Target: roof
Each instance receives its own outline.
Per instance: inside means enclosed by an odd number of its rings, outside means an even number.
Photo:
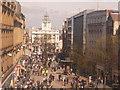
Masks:
[[[74,15],[75,18],[83,15],[86,13],[87,14],[92,12],[96,10],[93,9],[87,9],[85,10],[80,12]]]
[[[89,15],[90,14],[94,14],[103,12],[110,13],[118,13],[118,10],[96,10],[87,14]]]

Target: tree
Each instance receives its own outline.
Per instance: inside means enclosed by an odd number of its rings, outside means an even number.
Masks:
[[[88,58],[85,54],[84,56],[82,49],[80,48],[75,44],[74,43],[73,48],[71,52],[71,57],[70,58],[76,66],[75,67],[78,71],[79,74],[84,74],[88,72],[89,66],[88,64],[89,60],[89,56]]]
[[[43,62],[44,66],[46,66],[49,56],[47,55],[53,51],[55,51],[55,45],[54,44],[56,43],[51,43],[51,35],[49,34],[44,34],[44,36],[42,37],[40,37],[40,43],[41,41],[40,46],[40,47],[42,51]]]
[[[91,52],[92,52],[94,56],[93,55],[93,59],[96,64],[96,65],[100,65],[103,66],[104,69],[103,74],[104,76],[103,77],[105,81],[104,85],[105,87],[107,81],[107,85],[109,83],[111,83],[111,79],[106,79],[108,78],[112,78],[112,68],[115,68],[117,65],[116,66],[117,62],[116,64],[118,57],[118,44],[117,35],[113,35],[109,34],[105,37],[107,38],[103,38],[103,36],[101,39],[97,40],[94,46],[96,47],[92,49]],[[105,48],[103,45],[102,45],[105,41],[106,46]]]

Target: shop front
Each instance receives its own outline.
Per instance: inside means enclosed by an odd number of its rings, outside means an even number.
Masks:
[[[12,86],[13,87],[15,79],[14,79],[16,76],[16,72],[12,73],[11,74],[4,83],[3,82],[2,88],[8,88]]]
[[[10,86],[12,79],[13,75],[12,77],[12,73],[2,86],[2,88],[6,88]]]
[[[65,67],[65,72],[69,74],[71,73],[72,65],[72,61],[67,61],[63,60],[65,61],[61,61],[61,65],[64,65]]]

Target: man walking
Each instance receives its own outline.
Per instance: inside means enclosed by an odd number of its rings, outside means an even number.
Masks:
[[[59,81],[61,80],[61,75],[60,73],[58,77]]]

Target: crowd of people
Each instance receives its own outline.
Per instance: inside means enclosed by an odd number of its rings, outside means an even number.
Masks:
[[[32,56],[28,58],[30,59],[23,60],[26,62],[22,63],[21,61],[21,64],[25,69],[20,76],[17,76],[17,81],[15,85],[15,88],[37,88],[35,87],[40,88],[52,88],[52,84],[50,84],[54,81],[55,77],[54,74],[50,74],[55,72],[59,69],[61,68],[59,67],[63,68],[63,66],[59,66],[55,64],[56,65],[52,65],[52,63],[57,63],[57,62],[50,59],[49,62],[48,60],[46,66],[43,65],[42,56],[40,55],[30,55]],[[64,84],[63,85],[65,86],[67,80],[67,85],[68,83],[68,79],[66,80],[67,79],[61,76],[63,75],[59,74],[58,77],[58,81],[61,81],[62,80]],[[36,76],[44,78],[41,80],[37,80],[36,82],[35,78],[31,78],[31,76]]]
[[[63,72],[64,72],[65,68],[65,66],[63,65],[61,65],[54,60],[55,61],[51,60],[47,61],[47,63],[45,67],[43,64],[42,57],[39,55],[30,55],[32,56],[28,58],[30,59],[25,60],[24,64],[20,64],[26,69],[22,72],[22,75],[20,76],[18,76],[17,81],[15,87],[18,88],[52,88],[52,82],[56,81],[55,77],[56,79],[57,77],[57,81],[60,83],[62,83],[63,87],[67,87],[68,86],[72,88],[85,88],[85,87],[87,84],[86,80],[83,79],[79,76],[73,76],[72,78],[68,78],[72,76],[73,75],[64,75]],[[62,69],[64,71],[62,72],[56,75],[52,74],[54,73],[58,70],[61,69]],[[39,77],[37,78],[42,77],[42,79],[37,79],[37,80],[36,82],[35,78],[31,78],[31,76],[37,76]],[[55,63],[55,65],[51,65],[54,63]],[[97,83],[99,83],[98,81]]]
[[[48,67],[45,67],[42,62],[42,59],[41,55],[31,55],[31,57],[27,58],[29,59],[24,60],[24,64],[22,61],[21,64],[23,68],[24,66],[25,70],[23,71],[22,72],[20,76],[17,76],[17,82],[15,83],[15,87],[18,88],[34,88],[38,87],[39,89],[40,87],[43,88],[41,87],[47,86],[47,82],[46,84],[47,78],[44,76],[48,76],[49,70],[48,72],[48,68],[49,66],[50,68],[50,63],[49,63]],[[35,79],[30,77],[33,75],[34,76],[39,76],[44,77],[42,81],[38,80],[39,81],[35,81]],[[49,83],[53,81],[49,79]]]

